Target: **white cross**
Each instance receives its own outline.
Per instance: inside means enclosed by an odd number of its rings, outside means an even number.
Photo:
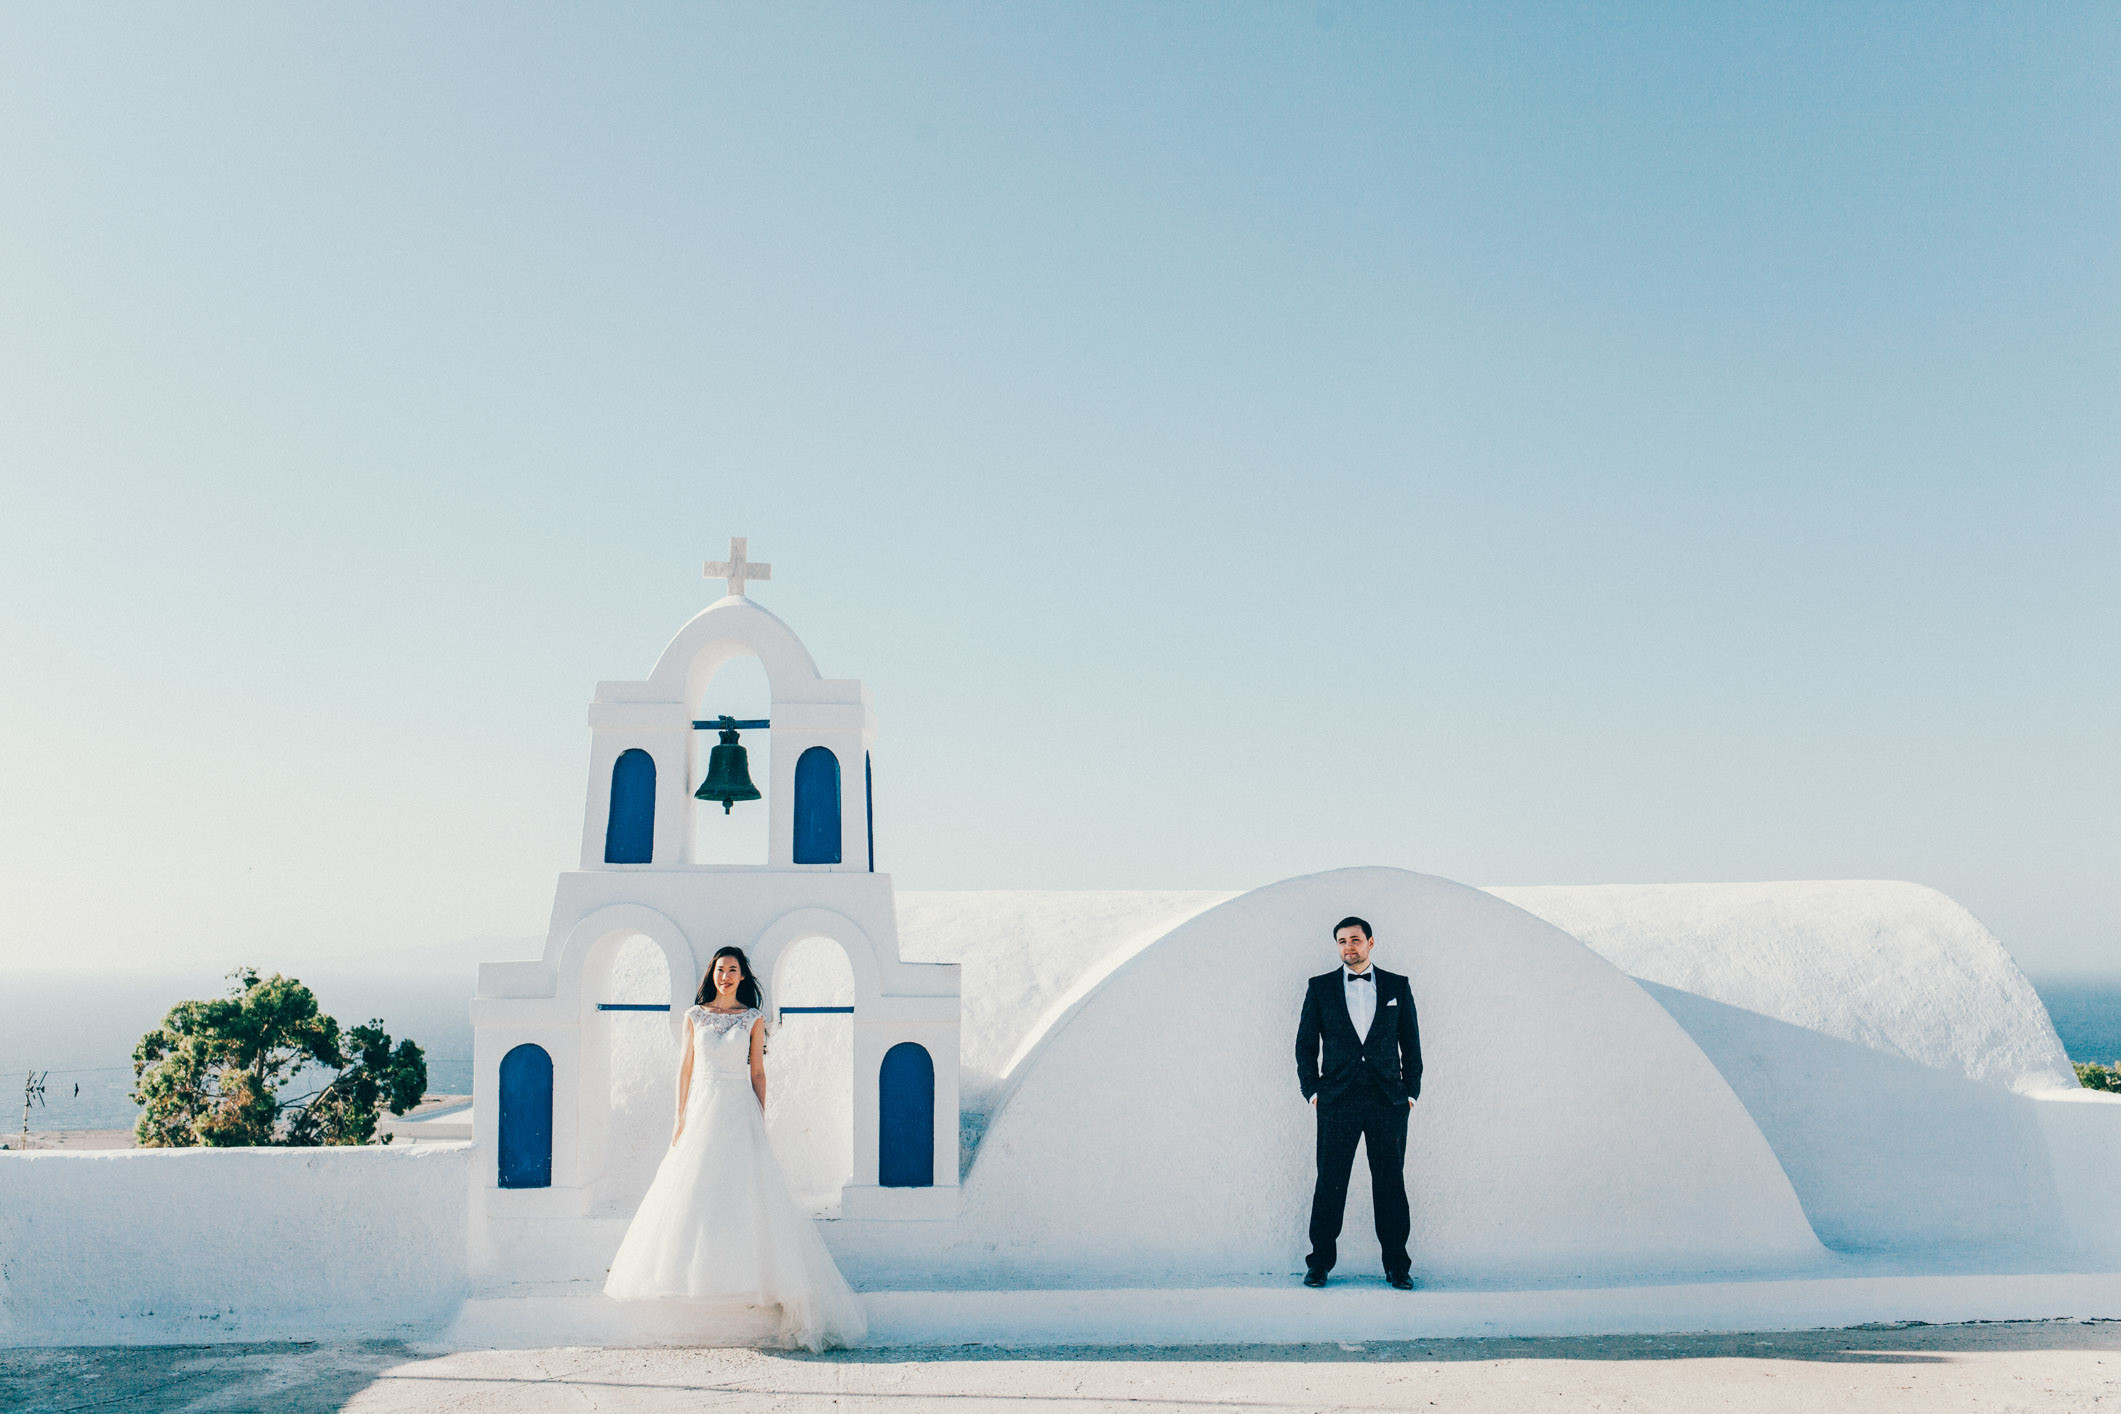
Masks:
[[[729,595],[744,597],[747,580],[771,580],[771,564],[750,562],[746,558],[748,543],[745,537],[732,537],[730,544],[730,560],[707,563],[704,568],[705,577],[726,579]]]

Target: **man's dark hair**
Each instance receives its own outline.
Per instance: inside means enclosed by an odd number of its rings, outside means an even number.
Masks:
[[[1359,928],[1366,939],[1374,937],[1370,924],[1364,919],[1354,916],[1347,916],[1335,925],[1331,935],[1337,938],[1339,932],[1350,927]]]

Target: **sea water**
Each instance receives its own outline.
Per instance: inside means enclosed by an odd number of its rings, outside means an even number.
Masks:
[[[2079,976],[2035,981],[2036,988],[2072,1061],[2094,1062],[2110,1066],[2121,1064],[2121,978]]]

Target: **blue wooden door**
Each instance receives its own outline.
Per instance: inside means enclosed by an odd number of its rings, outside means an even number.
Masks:
[[[656,774],[654,760],[646,751],[636,748],[623,751],[613,766],[604,860],[613,863],[648,863],[652,861]]]
[[[918,1043],[902,1042],[892,1047],[883,1059],[879,1082],[879,1185],[890,1187],[925,1187],[934,1185],[934,1070],[930,1054]]]
[[[539,1188],[551,1185],[553,1066],[549,1054],[540,1046],[527,1043],[512,1048],[500,1064],[498,1185],[503,1188]]]
[[[804,751],[797,760],[794,788],[793,861],[800,864],[838,863],[842,860],[840,768],[836,754],[827,747],[814,746]]]

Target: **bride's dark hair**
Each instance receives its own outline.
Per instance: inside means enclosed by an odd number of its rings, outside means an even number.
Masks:
[[[762,993],[746,955],[740,947],[728,946],[720,949],[715,953],[701,981],[695,1000],[695,1005],[706,1006],[712,1003],[718,994],[714,979],[715,967],[723,957],[733,957],[737,962],[742,976],[735,993],[739,1005],[751,1008],[761,1008]]]

